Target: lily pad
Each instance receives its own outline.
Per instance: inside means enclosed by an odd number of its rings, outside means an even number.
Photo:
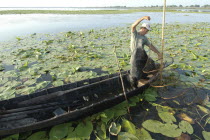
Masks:
[[[157,109],[159,117],[165,122],[167,123],[171,123],[176,122],[176,119],[171,112],[170,113],[168,108],[170,108],[166,106],[162,107],[159,107],[158,105]]]
[[[118,136],[118,140],[139,140],[136,136],[127,132],[120,132]]]
[[[109,128],[109,131],[111,135],[117,136],[118,134],[121,130],[121,125],[119,124],[114,123],[116,122],[112,122]]]
[[[125,119],[123,119],[122,124],[122,128],[127,132],[131,134],[135,134],[134,135],[136,134],[136,129],[135,125],[131,122]]]
[[[202,131],[202,134],[205,140],[209,140],[210,136],[210,132],[204,131]]]
[[[147,120],[143,122],[142,125],[144,128],[154,133],[161,133],[162,130],[159,128],[161,128],[165,125],[159,121],[155,120]]]
[[[89,139],[90,137],[91,132],[93,131],[93,127],[92,122],[88,121],[84,124],[85,123],[81,122],[79,123],[75,129],[75,130],[70,133],[69,132],[67,138],[71,140],[72,140],[79,139],[77,140],[84,139]]]
[[[3,71],[5,69],[3,65],[1,63],[0,65],[0,71]]]
[[[19,134],[15,134],[13,135],[12,135],[2,139],[3,140],[18,140],[19,138]]]
[[[183,131],[181,132],[185,132],[183,133],[187,132],[189,134],[193,134],[193,128],[189,122],[185,121],[181,121],[179,124],[179,128]]]
[[[64,82],[60,80],[61,81],[55,81],[52,83],[55,87],[59,86],[64,85]]]
[[[57,125],[52,128],[51,129],[49,134],[50,138],[50,140],[59,140],[67,136],[68,134],[68,129],[69,125],[70,124],[67,123],[63,124]]]
[[[136,132],[136,137],[140,140],[153,140],[151,136],[148,131],[143,128],[139,129],[137,129]]]
[[[42,82],[41,82],[36,85],[36,89],[42,89],[46,87],[46,86],[52,82],[48,81],[44,81]]]
[[[209,114],[210,112],[208,109],[200,105],[197,105],[198,108],[204,113]]]
[[[37,132],[28,137],[26,140],[47,140],[48,139],[47,134],[47,132],[45,131],[40,131],[38,132]]]
[[[163,135],[170,137],[176,137],[180,136],[182,132],[181,129],[179,129],[177,125],[169,123],[164,124],[158,121],[154,120],[146,120],[146,121],[142,123],[142,126],[148,130],[154,133],[161,133]]]

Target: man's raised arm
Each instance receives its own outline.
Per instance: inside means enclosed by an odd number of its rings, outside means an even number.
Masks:
[[[131,27],[131,31],[134,32],[136,30],[136,26],[143,20],[150,20],[150,16],[145,16],[137,20],[133,23]]]

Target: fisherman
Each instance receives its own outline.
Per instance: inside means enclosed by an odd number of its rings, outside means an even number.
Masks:
[[[145,35],[151,30],[150,26],[151,25],[147,23],[143,23],[141,26],[139,31],[137,32],[136,28],[139,23],[144,20],[148,20],[149,21],[151,19],[150,16],[145,16],[137,20],[132,24],[131,29],[131,42],[130,46],[131,52],[131,57],[130,61],[131,65],[130,76],[130,80],[131,84],[135,87],[137,87],[138,84],[140,79],[147,79],[147,74],[144,73],[143,70],[147,62],[148,57],[144,49],[145,44],[147,46],[153,51],[158,54],[158,58],[160,59],[162,58],[162,54],[150,43],[148,39]]]

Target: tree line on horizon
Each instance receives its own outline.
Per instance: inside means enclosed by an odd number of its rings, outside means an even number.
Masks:
[[[167,7],[180,7],[180,8],[184,7],[188,8],[191,7],[191,8],[195,7],[198,8],[196,7],[206,8],[210,8],[210,5],[207,4],[202,6],[197,4],[188,6],[178,5],[167,5]],[[147,7],[164,7],[162,6],[156,5],[154,6],[152,5]],[[143,6],[146,7],[148,6]]]

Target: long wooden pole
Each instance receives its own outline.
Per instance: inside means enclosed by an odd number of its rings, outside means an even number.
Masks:
[[[118,68],[121,81],[123,92],[124,96],[128,106],[127,107],[128,114],[130,118],[131,121],[132,119],[130,115],[130,110],[128,100],[126,93],[124,84],[123,79],[120,68],[120,65],[118,60],[116,51],[116,47],[114,47],[114,51],[116,59],[116,61]]]
[[[161,44],[162,48],[161,52],[162,56],[161,63],[161,67],[160,72],[161,70],[160,74],[160,78],[161,82],[162,85],[162,78],[163,66],[164,68],[163,63],[163,61],[164,57],[163,59],[164,45],[164,34],[165,22],[165,18],[166,4],[166,0],[164,0],[163,11],[162,25],[162,37],[160,38],[162,38],[161,42],[162,46]]]

